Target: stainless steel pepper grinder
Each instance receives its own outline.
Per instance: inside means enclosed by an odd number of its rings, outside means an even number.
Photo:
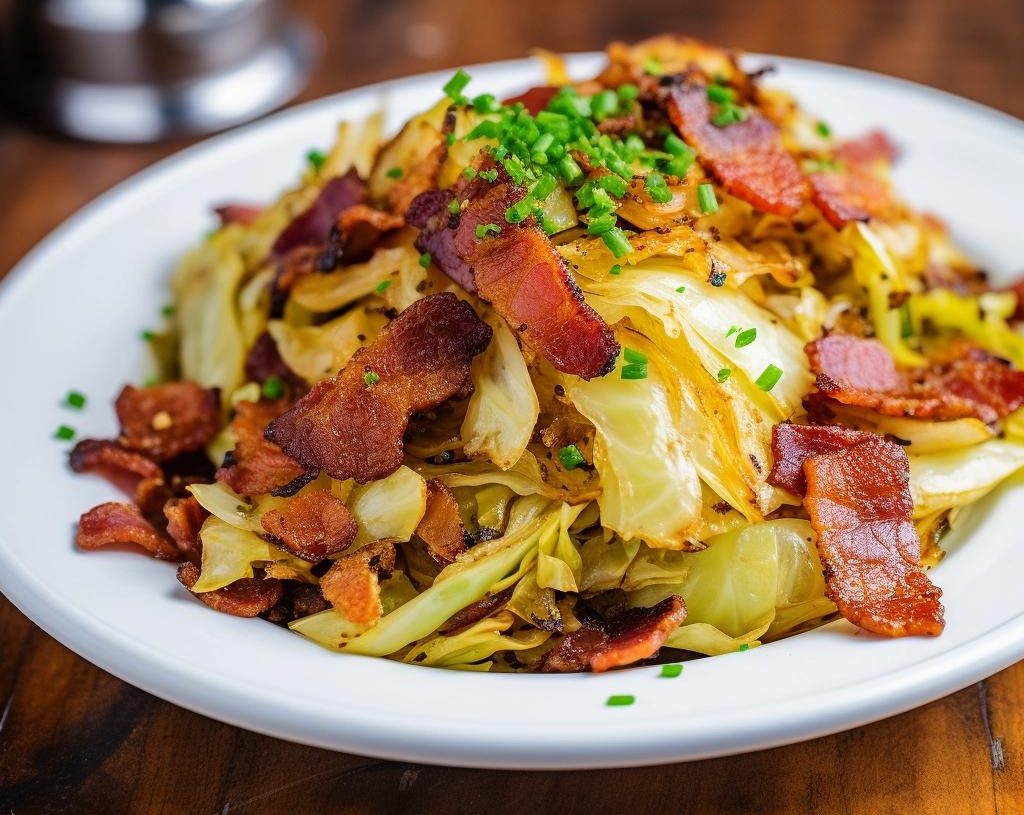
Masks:
[[[12,0],[0,54],[4,55],[5,90],[12,103],[31,117],[77,138],[107,142],[150,142],[176,135],[214,132],[253,118],[283,105],[301,90],[309,75],[318,42],[313,32],[289,13],[277,0]]]

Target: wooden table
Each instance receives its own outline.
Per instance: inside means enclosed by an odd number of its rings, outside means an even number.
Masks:
[[[577,773],[515,773],[449,769],[365,759],[290,744],[227,726],[175,707],[121,682],[61,647],[0,597],[0,812],[422,812],[501,813],[682,812],[951,813],[1024,812],[1024,663],[941,701],[884,722],[804,744],[741,756],[661,768]],[[714,42],[853,65],[924,82],[1024,117],[1021,0],[828,3],[738,0],[580,2],[517,0],[503,5],[453,2],[335,2],[308,0],[296,4],[326,34],[326,53],[303,100],[377,80],[466,63],[520,56],[532,45],[567,51],[597,48],[611,38],[635,39],[664,30],[690,32]],[[0,274],[69,214],[109,186],[182,146],[110,147],[81,144],[44,136],[8,121],[0,122]]]

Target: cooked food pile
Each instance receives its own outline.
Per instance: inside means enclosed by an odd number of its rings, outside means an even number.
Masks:
[[[739,65],[735,54],[686,39],[662,37],[631,46],[613,43],[599,76],[573,83],[558,58],[546,54],[547,84],[502,101],[461,70],[391,140],[383,140],[381,116],[341,127],[330,153],[312,152],[300,184],[267,207],[236,203],[218,210],[222,225],[186,256],[174,274],[167,329],[149,338],[162,366],[160,381],[123,390],[116,402],[120,436],[79,442],[70,456],[75,471],[103,472],[131,490],[134,503],[105,503],[82,515],[76,543],[85,550],[126,542],[179,565],[178,580],[215,611],[276,622],[329,649],[425,665],[487,671],[601,671],[656,659],[663,648],[716,656],[808,629],[839,616],[878,636],[938,635],[944,627],[941,593],[925,571],[941,558],[940,539],[979,498],[1024,465],[1024,347],[1017,293],[992,289],[933,216],[912,210],[893,190],[888,173],[898,151],[881,132],[843,136]]]

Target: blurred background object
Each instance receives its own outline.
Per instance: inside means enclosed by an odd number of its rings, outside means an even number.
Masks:
[[[309,29],[293,19],[279,0],[13,0],[8,11],[3,50],[10,103],[33,119],[72,136],[97,141],[124,142],[155,141],[172,135],[208,133],[238,124],[281,106],[302,90],[311,69],[315,41]]]

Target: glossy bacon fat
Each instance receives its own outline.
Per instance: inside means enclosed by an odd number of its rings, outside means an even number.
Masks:
[[[800,482],[791,473],[799,463],[805,479],[804,504],[817,537],[817,547],[824,569],[827,593],[845,619],[865,629],[884,636],[939,635],[944,625],[941,593],[920,567],[920,541],[912,521],[913,503],[909,487],[909,462],[905,451],[894,443],[872,434],[827,427],[809,427],[787,424],[774,427],[773,446],[777,460],[768,481],[799,493]]]
[[[403,461],[403,437],[412,413],[433,408],[462,391],[468,384],[470,361],[488,346],[492,330],[479,319],[471,307],[450,293],[441,293],[417,301],[391,322],[371,345],[359,352],[335,378],[319,383],[293,407],[270,424],[264,436],[299,463],[308,474],[324,471],[336,479],[354,478],[361,483],[382,478],[395,471]]]

